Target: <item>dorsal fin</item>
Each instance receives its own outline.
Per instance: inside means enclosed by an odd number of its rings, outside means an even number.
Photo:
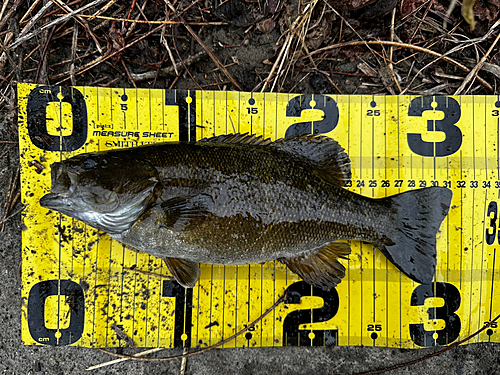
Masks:
[[[203,138],[200,142],[227,144],[236,144],[248,146],[268,146],[281,151],[306,159],[313,164],[316,169],[315,173],[320,177],[335,185],[344,186],[352,177],[349,158],[343,147],[340,146],[338,142],[325,136],[309,135],[294,136],[290,138],[280,139],[274,142],[270,139],[245,133],[246,134],[236,134],[222,135],[209,138]]]
[[[227,144],[232,144],[255,145],[268,145],[272,144],[271,138],[265,138],[262,136],[257,136],[250,134],[246,133],[244,134],[235,134],[221,135],[208,138],[201,139],[200,142],[218,143]]]
[[[302,135],[278,140],[270,145],[282,151],[301,156],[316,165],[318,175],[333,184],[338,185],[345,186],[345,182],[349,181],[352,177],[349,157],[342,146],[336,141],[325,136],[309,135]]]

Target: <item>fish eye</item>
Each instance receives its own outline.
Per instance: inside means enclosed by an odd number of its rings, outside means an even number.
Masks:
[[[94,159],[90,157],[83,162],[83,168],[87,170],[95,168],[98,164],[98,162]]]

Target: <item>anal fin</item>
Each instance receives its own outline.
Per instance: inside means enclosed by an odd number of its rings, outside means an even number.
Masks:
[[[313,254],[300,256],[293,258],[283,258],[277,259],[288,266],[290,270],[299,275],[303,280],[312,285],[325,290],[329,290],[339,284],[345,275],[345,267],[339,262],[339,258],[346,259],[351,251],[349,244],[343,242],[335,241],[322,246],[319,251]]]
[[[194,262],[182,259],[176,258],[165,258],[165,261],[169,270],[172,274],[177,282],[185,288],[192,288],[196,283],[200,275],[200,270],[198,264]]]

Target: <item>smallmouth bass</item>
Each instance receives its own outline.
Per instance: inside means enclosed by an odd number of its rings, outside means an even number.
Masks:
[[[380,199],[369,198],[344,189],[345,182],[351,179],[350,160],[344,149],[334,140],[327,137],[310,135],[272,141],[250,135],[220,135],[193,143],[172,142],[127,149],[81,154],[52,165],[52,191],[40,199],[41,206],[66,214],[107,233],[114,239],[162,259],[178,282],[185,287],[193,287],[200,276],[197,262],[213,264],[251,264],[278,259],[310,284],[328,290],[337,285],[345,275],[345,267],[338,259],[347,259],[351,247],[341,240],[359,240],[373,243],[398,268],[415,282],[429,284],[436,273],[436,235],[443,220],[448,213],[452,196],[451,190],[439,186],[410,191]]]

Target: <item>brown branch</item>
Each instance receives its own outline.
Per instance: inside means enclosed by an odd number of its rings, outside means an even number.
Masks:
[[[395,370],[400,368],[407,367],[414,364],[424,361],[436,356],[440,355],[445,352],[450,350],[466,342],[478,335],[482,332],[488,328],[500,318],[500,313],[491,321],[486,325],[471,335],[460,341],[456,342],[456,343],[445,348],[435,353],[425,356],[415,360],[409,361],[405,363],[393,366],[385,369],[365,372],[359,373],[355,375],[374,375],[383,373]]]
[[[162,358],[139,358],[134,356],[115,353],[104,349],[98,349],[107,354],[117,357],[121,358],[137,360],[142,361],[166,361],[190,357],[213,349],[221,346],[241,335],[253,327],[262,320],[276,308],[276,307],[287,299],[287,293],[286,293],[278,299],[271,307],[258,318],[251,323],[243,329],[236,333],[230,337],[217,343],[207,347],[190,353],[168,357]]]
[[[180,20],[183,25],[188,31],[192,36],[200,45],[206,52],[211,58],[221,71],[224,74],[237,90],[242,91],[243,90],[230,74],[224,66],[219,60],[216,56],[203,42],[199,37],[193,30],[180,14],[176,16],[180,19]],[[166,1],[167,5],[175,12],[175,8],[171,5],[169,1]]]
[[[97,19],[101,19],[109,21],[122,22],[137,23],[155,25],[175,25],[184,24],[180,21],[167,20],[163,21],[155,21],[135,20],[131,19],[129,20],[125,18],[120,18],[104,16],[84,15],[79,16],[83,18]],[[226,22],[186,22],[190,25],[195,26],[225,26],[230,25]]]
[[[160,25],[138,38],[133,41],[125,46],[106,56],[100,57],[89,64],[82,69],[77,72],[76,75],[79,75],[91,69],[112,57],[116,55],[135,44],[140,41],[144,39],[148,36],[161,29],[164,25]],[[70,77],[68,77],[56,83],[55,86],[67,80]],[[65,75],[69,73],[64,73]]]
[[[441,59],[451,64],[468,73],[472,70],[467,67],[449,57],[433,51],[426,48],[404,43],[385,41],[357,41],[351,42],[339,43],[322,48],[311,52],[311,55],[324,52],[333,49],[349,46],[374,45],[383,45],[392,46],[416,50],[417,51],[428,54]],[[493,87],[481,77],[477,76],[477,80],[490,91],[494,91]],[[304,59],[305,57],[301,58]]]
[[[12,16],[16,11],[18,6],[20,5],[23,0],[16,0],[15,2],[9,10],[7,14],[4,16],[0,22],[0,31],[2,31],[5,26]]]
[[[469,73],[460,86],[455,92],[454,95],[460,95],[467,84],[475,77],[480,78],[477,75],[478,72],[483,66],[491,52],[498,42],[500,38],[500,32],[488,50],[478,63]]]

